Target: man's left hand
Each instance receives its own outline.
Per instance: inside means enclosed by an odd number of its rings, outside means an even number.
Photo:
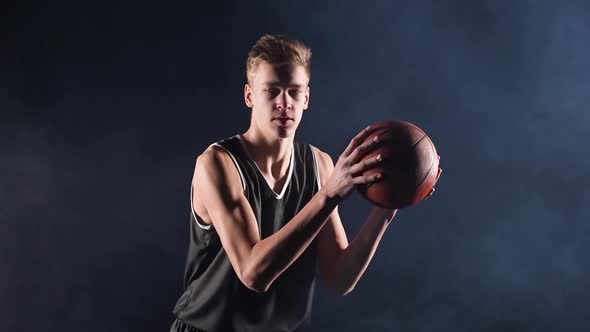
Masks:
[[[433,187],[425,197],[425,199],[430,197],[435,192],[435,188],[433,185]],[[439,179],[442,172],[442,169],[439,167],[437,175],[435,182],[435,185]],[[438,157],[439,161],[439,166],[440,164],[440,154]]]

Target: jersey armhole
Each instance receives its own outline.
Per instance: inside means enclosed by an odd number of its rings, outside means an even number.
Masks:
[[[190,199],[191,213],[198,227],[204,230],[211,230],[212,225],[202,224],[199,220],[199,218],[196,213],[193,206],[193,186],[191,182]]]
[[[245,184],[245,180],[242,172],[235,158],[231,152],[224,147],[217,143],[212,143],[206,150],[214,146],[218,147],[225,151],[231,158],[234,165],[239,172],[240,178],[244,192],[246,189]],[[202,224],[199,220],[199,218],[196,213],[194,209],[193,202],[193,185],[191,182],[190,198],[190,202],[191,212],[195,221],[200,228],[206,230],[211,230],[212,225]]]

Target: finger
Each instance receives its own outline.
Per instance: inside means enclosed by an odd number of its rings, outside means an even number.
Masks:
[[[357,146],[359,146],[371,133],[377,129],[371,126],[368,126],[355,136],[351,141],[343,153],[344,156],[347,156],[351,154]]]
[[[373,174],[364,176],[360,176],[353,178],[353,183],[356,185],[364,185],[371,184],[377,182],[381,179],[382,175],[381,173],[377,173]]]
[[[435,190],[434,186],[425,197],[425,199],[430,197],[431,196],[432,196],[435,191]]]
[[[353,174],[357,174],[371,168],[372,167],[380,163],[382,160],[381,154],[378,154],[377,156],[367,159],[353,165],[350,169],[350,173]]]
[[[362,144],[355,149],[353,151],[349,156],[349,162],[350,164],[354,164],[358,162],[360,158],[362,158],[367,152],[376,147],[378,142],[380,141],[379,136],[375,136],[370,140]]]

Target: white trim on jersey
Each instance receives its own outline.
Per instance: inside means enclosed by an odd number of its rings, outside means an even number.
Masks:
[[[292,175],[294,167],[294,146],[292,146],[290,161],[287,178],[279,195],[276,193],[273,188],[270,188],[267,181],[264,181],[269,188],[273,194],[275,199],[281,199],[285,193],[288,186],[291,180]],[[254,164],[258,170],[262,177],[262,172],[254,160],[249,153],[242,139],[241,135],[236,135],[238,139],[241,144],[243,149],[248,157]]]
[[[234,156],[231,152],[221,145],[217,143],[214,143],[210,145],[209,148],[214,145],[223,149],[231,158],[233,162],[239,173],[242,184],[243,189],[245,192],[246,188],[245,179],[241,169],[238,164],[237,161]]]
[[[243,189],[245,191],[246,189],[244,176],[234,156],[231,152],[224,147],[220,145],[217,143],[213,143],[204,151],[206,151],[213,146],[219,147],[220,148],[224,150],[231,158],[235,166],[239,173]],[[200,223],[196,213],[194,209],[192,196],[193,198],[193,187],[191,183],[190,205],[191,207],[191,212],[196,222],[199,227],[205,230],[209,230],[211,229],[211,225],[205,225]]]
[[[191,212],[198,226],[202,229],[206,230],[210,230],[211,229],[211,225],[201,224],[199,221],[199,219],[194,209],[193,204],[192,198],[193,196],[193,186],[191,183],[191,198],[190,200]]]

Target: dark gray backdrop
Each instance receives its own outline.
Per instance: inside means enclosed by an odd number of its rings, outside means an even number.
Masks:
[[[314,305],[313,331],[587,331],[590,311],[588,193],[590,160],[588,156],[590,88],[590,5],[584,1],[431,1],[303,2],[257,1],[174,5],[149,2],[107,3],[93,6],[58,3],[3,9],[0,93],[0,331],[166,331],[172,321],[171,310],[180,293],[188,236],[189,184],[196,155],[215,140],[247,130],[249,111],[243,104],[244,64],[248,49],[262,33],[284,33],[306,41],[314,50],[311,103],[296,138],[316,145],[337,158],[352,136],[367,124],[384,119],[408,119],[426,130],[438,147],[444,172],[433,198],[399,214],[387,233],[368,271],[352,294],[340,299],[319,288]],[[350,239],[363,222],[370,206],[355,194],[339,207]]]

